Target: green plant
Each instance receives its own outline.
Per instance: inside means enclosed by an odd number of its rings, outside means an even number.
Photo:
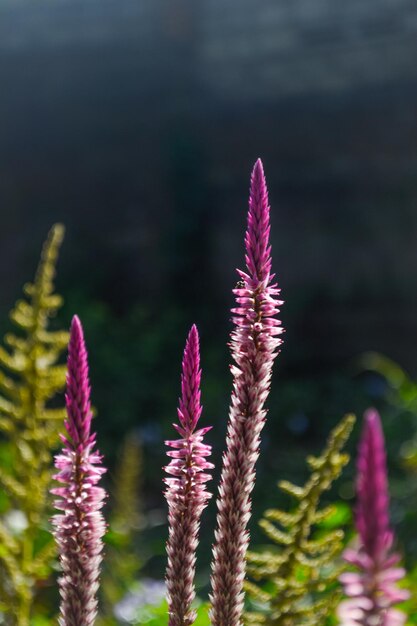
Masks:
[[[248,573],[254,582],[245,582],[245,588],[250,598],[256,603],[260,603],[263,610],[246,612],[246,623],[257,625],[264,624],[270,626],[308,626],[323,622],[333,610],[339,598],[334,586],[342,569],[333,563],[342,550],[343,531],[339,529],[328,529],[324,523],[334,512],[334,507],[319,508],[321,497],[338,477],[350,458],[347,454],[341,452],[354,426],[354,417],[348,414],[330,434],[326,447],[320,456],[306,459],[312,473],[304,486],[300,487],[286,481],[280,481],[279,488],[296,500],[296,507],[290,512],[274,509],[266,510],[260,525],[267,536],[280,549],[248,552]]]
[[[4,343],[6,348],[0,345],[0,431],[3,437],[2,452],[3,462],[0,468],[0,483],[7,494],[3,508],[4,512],[0,525],[1,548],[0,552],[1,576],[0,599],[10,624],[26,626],[30,623],[31,608],[37,583],[48,578],[55,551],[54,542],[45,527],[48,505],[48,489],[51,478],[52,452],[58,441],[58,435],[65,414],[63,408],[50,405],[51,401],[64,388],[66,367],[58,362],[68,342],[68,332],[49,330],[50,321],[62,304],[62,298],[54,292],[55,269],[59,250],[64,234],[64,227],[57,223],[52,228],[43,247],[40,262],[33,282],[24,286],[25,298],[17,301],[10,314],[10,319],[17,331],[5,336]],[[14,518],[19,520],[18,525],[12,523]]]
[[[131,589],[139,573],[142,564],[137,545],[137,537],[139,530],[144,526],[141,498],[143,454],[142,443],[139,435],[134,432],[129,432],[125,438],[120,449],[112,487],[110,493],[112,504],[112,510],[110,514],[108,531],[106,535],[106,558],[104,563],[101,584],[102,613],[99,617],[98,622],[101,626],[109,626],[115,623],[112,616],[114,607]]]
[[[375,373],[380,376],[385,380],[387,386],[385,397],[389,405],[392,412],[403,417],[408,415],[416,428],[417,402],[417,384],[403,368],[397,363],[384,355],[374,352],[367,352],[361,357],[360,364],[361,368]],[[405,468],[413,472],[417,471],[417,433],[413,434],[412,438],[403,443],[401,451],[402,462]],[[409,432],[406,428],[404,435]],[[402,418],[402,423],[407,423]]]

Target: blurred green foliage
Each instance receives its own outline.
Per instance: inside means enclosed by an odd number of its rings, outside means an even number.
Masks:
[[[9,316],[17,333],[8,333],[5,338],[6,349],[0,346],[0,430],[2,434],[0,466],[0,482],[4,490],[0,526],[1,545],[0,556],[0,595],[7,625],[29,626],[36,589],[51,573],[51,563],[55,556],[55,545],[47,525],[49,506],[48,492],[52,473],[52,453],[58,442],[58,434],[62,427],[64,409],[51,403],[64,386],[66,367],[59,362],[68,341],[68,334],[63,331],[52,331],[49,327],[50,321],[62,304],[62,298],[54,293],[55,267],[64,230],[59,224],[52,228],[43,248],[40,263],[33,282],[24,286],[25,299],[18,300]]]
[[[415,422],[417,427],[417,382],[413,380],[401,366],[387,357],[378,353],[370,352],[363,355],[361,359],[361,363],[364,368],[380,375],[385,381],[387,385],[386,390],[386,399],[392,410],[400,416],[405,417],[405,414]],[[412,471],[417,471],[417,428],[416,432],[403,443],[400,454],[405,467]]]
[[[114,617],[114,607],[120,601],[132,590],[132,586],[139,576],[142,560],[137,539],[140,531],[145,527],[145,520],[141,501],[142,473],[142,443],[136,432],[130,432],[126,436],[119,452],[111,490],[112,507],[109,516],[109,526],[105,538],[106,548],[100,587],[101,605],[101,613],[98,620],[98,626],[111,626],[117,623]]]

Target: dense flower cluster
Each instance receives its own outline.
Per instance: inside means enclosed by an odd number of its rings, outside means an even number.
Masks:
[[[345,592],[349,598],[341,603],[338,610],[339,617],[343,626],[403,626],[406,615],[392,606],[408,598],[408,591],[397,588],[397,582],[405,576],[404,569],[397,566],[401,556],[392,551],[394,536],[389,520],[389,498],[384,437],[379,415],[373,408],[365,413],[363,430],[359,447],[357,467],[357,495],[356,526],[359,536],[358,546],[345,551],[344,556],[345,560],[356,567],[358,571],[343,573],[340,578],[344,586]]]
[[[102,474],[106,471],[102,465],[102,459],[95,447],[95,434],[91,432],[92,410],[91,412],[87,356],[82,327],[79,319],[75,316],[72,322],[68,353],[68,367],[66,400],[67,418],[65,425],[67,433],[62,439],[64,446],[62,453],[56,456],[55,465],[59,471],[54,478],[63,485],[53,489],[52,493],[60,498],[55,501],[55,507],[64,513],[53,516],[54,533],[58,547],[62,574],[59,579],[61,599],[59,625],[64,626],[93,626],[97,613],[97,594],[102,556],[102,538],[105,532],[105,525],[101,510],[105,496],[105,491],[97,485]]]
[[[167,485],[165,494],[169,507],[169,536],[167,544],[168,562],[166,576],[169,610],[169,626],[188,626],[193,623],[196,617],[195,611],[191,610],[191,605],[195,596],[194,581],[199,525],[202,512],[211,496],[206,490],[205,484],[212,477],[206,470],[213,469],[213,464],[205,460],[211,453],[211,447],[203,442],[204,435],[210,430],[210,426],[196,430],[202,411],[200,386],[201,378],[198,331],[194,324],[189,333],[184,352],[182,364],[181,389],[178,412],[179,424],[173,424],[180,436],[180,439],[165,441],[172,450],[166,452],[172,460],[165,469],[170,477],[164,478]]]
[[[247,272],[237,270],[241,279],[234,291],[237,307],[232,309],[234,328],[231,337],[233,388],[227,435],[227,447],[224,457],[217,504],[218,512],[213,557],[211,618],[213,626],[236,626],[240,625],[243,606],[243,583],[245,575],[245,557],[249,541],[247,526],[251,510],[250,496],[255,482],[255,465],[259,454],[260,434],[265,422],[266,412],[264,405],[269,393],[272,368],[281,340],[279,336],[283,331],[276,317],[280,303],[277,299],[279,291],[271,273],[270,212],[267,189],[262,164],[258,159],[252,172],[247,229],[245,239]]]

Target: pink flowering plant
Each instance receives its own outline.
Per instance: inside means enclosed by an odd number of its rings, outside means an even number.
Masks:
[[[87,354],[82,327],[79,319],[75,316],[72,322],[68,353],[68,366],[66,400],[67,418],[65,422],[66,434],[62,436],[63,451],[55,457],[55,464],[58,472],[54,478],[62,485],[52,489],[52,493],[59,498],[55,502],[55,507],[63,512],[54,516],[53,523],[62,571],[59,581],[61,600],[59,622],[60,626],[91,626],[95,623],[97,614],[97,601],[105,524],[101,511],[105,497],[105,490],[98,485],[102,474],[106,471],[102,464],[102,458],[96,449],[96,435],[91,430],[92,414],[90,400]]]
[[[213,547],[209,619],[212,626],[241,626],[245,618],[245,596],[246,556],[250,538],[248,528],[251,511],[251,494],[255,484],[255,468],[259,453],[261,433],[265,424],[273,363],[279,351],[283,329],[277,317],[281,303],[272,268],[268,193],[262,163],[258,159],[252,172],[245,244],[246,271],[238,270],[239,282],[233,291],[236,299],[230,345],[233,362],[231,369],[233,383],[226,441],[217,496],[217,516]],[[59,582],[61,597],[60,622],[62,626],[90,626],[96,622],[98,586],[105,524],[101,512],[105,492],[97,484],[104,470],[99,454],[95,450],[95,435],[91,433],[91,415],[86,351],[80,321],[75,317],[72,323],[68,357],[66,434],[63,438],[64,451],[56,457],[57,480],[63,485],[51,491],[60,498],[55,504],[62,512],[53,518],[62,572]],[[205,440],[211,426],[202,425],[200,348],[197,327],[193,324],[187,338],[182,361],[181,394],[177,411],[179,422],[173,424],[179,438],[167,440],[169,462],[166,466],[165,492],[168,508],[166,587],[168,626],[191,626],[197,619],[195,582],[198,540],[202,514],[211,496],[206,486],[212,477],[211,447]],[[337,613],[342,626],[403,626],[406,616],[394,606],[408,597],[408,592],[397,586],[405,572],[398,564],[400,556],[392,550],[394,539],[388,516],[388,488],[383,433],[378,413],[372,410],[366,414],[358,461],[356,523],[358,544],[345,550],[343,559],[357,570],[341,574],[339,579],[348,598],[340,603]],[[307,540],[311,526],[328,515],[327,510],[317,510],[318,494],[328,489],[348,460],[338,452],[346,437],[338,437],[336,429],[330,438],[325,456],[311,460],[312,476],[304,491],[291,485],[281,487],[300,501],[300,513],[270,512],[270,516],[286,526],[286,534],[263,524],[273,539],[287,546],[282,558],[251,555],[262,575],[268,579],[276,571],[276,596],[269,600],[270,614],[249,612],[246,617],[249,621],[287,626],[286,614],[301,624],[315,623],[314,617],[298,603],[302,594],[297,581],[286,589],[285,574],[293,576],[296,559],[311,569],[315,592],[333,579],[328,572],[321,574],[319,562],[329,566],[333,559],[335,573],[339,565],[342,534],[339,530],[319,540]],[[311,604],[318,615],[325,616],[329,612],[323,599]],[[258,587],[256,593],[262,600],[262,590]],[[298,589],[292,600],[290,589]]]
[[[196,620],[196,612],[190,607],[195,597],[194,579],[199,526],[201,514],[211,496],[206,490],[205,483],[211,479],[211,474],[207,472],[215,467],[206,459],[211,453],[211,447],[204,443],[204,435],[212,428],[208,426],[196,430],[202,411],[200,400],[200,384],[201,378],[198,329],[193,325],[187,338],[182,365],[181,386],[181,394],[178,411],[179,424],[173,424],[179,435],[179,439],[165,441],[171,449],[167,453],[171,460],[166,469],[168,476],[165,480],[167,487],[165,494],[169,509],[168,519],[169,525],[169,535],[167,543],[168,562],[166,574],[169,614],[169,626],[190,626]]]
[[[234,328],[231,339],[233,387],[226,444],[217,503],[218,513],[213,552],[211,608],[211,618],[213,626],[238,626],[241,622],[244,599],[242,589],[245,576],[245,557],[249,542],[248,524],[251,511],[250,497],[255,481],[255,465],[259,454],[260,436],[266,420],[265,403],[269,393],[273,362],[276,358],[281,341],[279,336],[282,332],[280,322],[276,317],[281,302],[277,299],[279,292],[272,271],[270,237],[270,210],[266,183],[262,163],[258,159],[252,171],[247,229],[245,238],[246,272],[238,270],[240,281],[234,291],[237,306],[232,310]]]
[[[58,573],[59,613],[54,623],[64,626],[110,626],[121,623],[143,623],[191,626],[200,619],[215,626],[324,626],[335,617],[342,626],[404,626],[408,617],[399,605],[410,596],[403,582],[405,573],[389,516],[388,474],[381,418],[373,408],[365,414],[357,461],[355,523],[356,537],[347,547],[342,529],[332,524],[335,507],[322,505],[321,498],[338,478],[350,458],[343,449],[355,421],[349,414],[331,432],[322,455],[307,457],[310,475],[303,488],[282,480],[279,487],[294,503],[286,510],[275,508],[266,511],[260,525],[274,546],[248,552],[250,540],[249,526],[262,431],[266,423],[273,367],[281,346],[283,329],[279,317],[280,293],[272,267],[270,206],[262,161],[257,160],[252,171],[244,246],[245,270],[238,270],[230,343],[231,361],[231,395],[227,431],[217,487],[207,487],[215,474],[209,441],[213,417],[203,414],[199,332],[196,325],[192,325],[185,343],[181,369],[181,390],[173,436],[166,441],[168,462],[163,469],[167,507],[166,571],[164,584],[145,579],[115,606],[112,618],[101,613],[99,590],[107,524],[102,510],[108,496],[100,481],[107,470],[98,449],[91,405],[87,351],[81,321],[74,315],[69,337],[66,383],[66,417],[61,429],[61,450],[56,454],[54,482],[49,487],[56,511],[51,520],[55,544]],[[47,618],[40,622],[32,609],[36,581],[32,570],[19,571],[18,546],[4,524],[0,521],[0,593],[0,622],[10,626],[50,626]],[[208,597],[203,618],[197,611],[197,555],[204,510],[215,493],[216,517],[212,538],[211,575],[207,575]],[[139,519],[135,505],[135,484],[128,485],[131,476],[137,477],[138,471],[128,464],[124,466],[121,483],[132,518]],[[150,603],[152,593],[160,600],[162,592],[166,599],[156,623],[149,615],[132,612],[134,602]],[[19,613],[2,598],[20,585],[19,592],[25,601],[25,611]],[[63,381],[51,377],[50,388],[56,392]],[[11,379],[0,378],[0,386],[13,390]],[[24,359],[18,353],[12,364],[15,370]],[[54,300],[40,299],[51,311]],[[113,577],[123,571],[115,561]],[[18,494],[18,487],[9,479],[8,486]],[[37,390],[23,393],[36,399]],[[31,347],[42,333],[38,328]],[[28,308],[22,305],[19,320]],[[47,336],[48,345],[53,342],[53,334]]]
[[[393,550],[394,534],[389,521],[389,505],[388,482],[384,438],[380,418],[376,410],[369,408],[364,417],[364,423],[358,453],[356,486],[357,500],[355,520],[358,535],[354,546],[348,548],[344,553],[344,558],[347,563],[355,567],[356,571],[343,573],[340,578],[348,598],[341,603],[338,610],[340,621],[343,626],[402,626],[406,620],[406,615],[394,606],[410,597],[408,591],[398,587],[398,582],[404,578],[405,570],[397,565],[402,557]]]

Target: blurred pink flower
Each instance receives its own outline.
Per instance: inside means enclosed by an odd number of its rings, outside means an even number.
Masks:
[[[408,591],[398,588],[397,582],[405,576],[405,570],[397,565],[400,560],[400,555],[392,551],[394,535],[389,522],[389,498],[384,437],[380,419],[376,410],[370,409],[365,413],[363,430],[359,446],[356,489],[357,493],[356,526],[358,533],[358,545],[346,550],[344,554],[345,561],[357,567],[357,571],[343,573],[340,577],[345,593],[349,599],[342,601],[338,609],[338,616],[343,626],[402,626],[406,619],[406,615],[392,606],[410,597]]]

